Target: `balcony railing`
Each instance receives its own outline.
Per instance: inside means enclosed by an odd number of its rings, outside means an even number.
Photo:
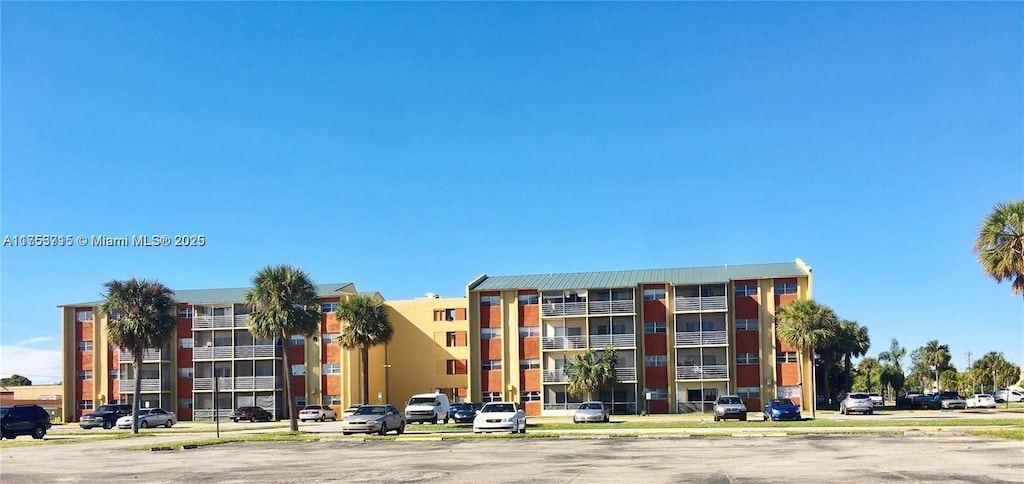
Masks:
[[[585,315],[587,312],[587,302],[569,302],[567,303],[545,303],[541,305],[541,315],[544,317],[570,316],[581,315]]]
[[[243,346],[213,346],[197,347],[193,348],[192,360],[217,359],[248,358],[267,358],[281,356],[281,352],[276,345],[245,345]]]
[[[630,299],[628,300],[594,301],[589,302],[588,308],[590,314],[629,314],[634,313],[635,309],[634,300]]]
[[[586,349],[586,337],[581,335],[576,336],[566,336],[546,337],[542,338],[542,349]]]
[[[194,316],[192,326],[193,330],[198,329],[228,328],[232,328],[236,326],[235,321],[238,317],[226,316]],[[244,326],[244,317],[242,321],[242,326]]]
[[[279,347],[275,345],[256,345],[252,346],[236,346],[235,349],[234,354],[236,358],[265,357],[271,357],[278,356],[278,351],[274,350]]]
[[[193,420],[214,420],[215,411],[212,409],[193,409]],[[233,411],[232,409],[220,409],[216,412],[220,414],[220,419],[224,420],[228,419]]]
[[[705,380],[728,379],[728,365],[702,365],[698,366],[676,366],[676,380]]]
[[[701,332],[679,332],[675,333],[674,341],[676,346],[694,346],[717,345],[728,345],[727,331],[703,331]]]
[[[726,296],[709,296],[705,297],[677,297],[674,301],[674,312],[680,312],[717,311],[723,311],[727,310],[727,300]]]
[[[628,334],[594,335],[589,337],[589,343],[591,348],[603,348],[607,346],[618,347],[636,347],[636,339],[634,334],[630,333]]]
[[[616,377],[617,381],[622,382],[628,382],[637,380],[637,372],[635,367],[630,367],[628,368],[616,368]]]
[[[162,361],[162,352],[158,349],[145,349],[143,352],[143,361]],[[124,349],[119,349],[118,363],[131,363],[133,360],[131,352]]]
[[[146,392],[157,392],[161,391],[161,379],[145,379],[141,379],[140,386],[141,391]],[[120,393],[132,393],[135,389],[135,379],[120,379],[118,387]]]
[[[543,372],[542,377],[542,381],[545,383],[552,383],[567,382],[570,374],[561,369],[556,370],[547,370]]]
[[[274,376],[246,376],[242,377],[223,377],[217,378],[218,391],[247,390],[276,390],[276,379]],[[193,391],[213,391],[214,378],[193,378]]]

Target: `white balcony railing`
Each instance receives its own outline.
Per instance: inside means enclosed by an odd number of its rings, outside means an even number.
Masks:
[[[599,349],[607,346],[618,347],[635,347],[636,343],[636,339],[634,334],[631,333],[627,334],[595,335],[589,337],[589,343],[590,347]]]
[[[145,379],[141,379],[140,386],[141,391],[146,392],[157,392],[161,391],[161,379]],[[119,390],[119,393],[132,393],[135,389],[135,379],[121,379],[118,386]]]
[[[674,308],[675,312],[721,311],[727,310],[727,300],[726,296],[709,296],[707,297],[677,297],[674,301]]]
[[[234,354],[236,358],[268,357],[272,357],[276,356],[275,350],[276,346],[274,345],[256,345],[254,346],[236,346],[235,349]]]
[[[198,329],[229,328],[235,327],[235,318],[231,316],[193,316],[193,330]],[[244,326],[244,319],[242,322],[242,326]]]
[[[233,356],[235,347],[231,346],[206,346],[204,347],[197,347],[193,348],[193,360],[206,359],[231,359]]]
[[[634,313],[635,309],[634,299],[628,300],[594,301],[589,302],[589,314],[627,314]]]
[[[637,373],[635,367],[631,367],[629,368],[616,368],[616,377],[617,381],[622,382],[628,382],[637,380]]]
[[[213,409],[193,409],[193,420],[213,420],[215,414]],[[216,412],[220,415],[220,420],[224,420],[228,419],[233,411],[232,409],[220,409]]]
[[[542,338],[542,349],[582,349],[586,348],[586,337],[581,335],[575,336],[566,336],[546,337]]]
[[[145,349],[143,352],[143,361],[162,361],[162,352],[158,349]],[[124,349],[119,349],[118,362],[121,363],[131,363],[133,360],[131,352]]]
[[[587,311],[587,302],[569,302],[567,303],[545,303],[541,305],[541,314],[543,317],[564,316],[585,315]]]
[[[235,327],[246,327],[246,323],[248,316],[248,314],[242,314],[240,315],[235,315],[234,318],[234,323]]]
[[[542,379],[543,383],[550,383],[567,382],[570,374],[561,369],[557,369],[555,370],[547,370],[543,372]]]
[[[276,390],[276,378],[273,376],[244,376],[242,377],[221,377],[217,378],[218,391],[247,390]],[[209,391],[213,390],[214,378],[193,378],[193,390],[198,391]]]
[[[675,346],[695,346],[718,345],[728,345],[727,331],[703,331],[701,332],[676,332],[674,338]]]
[[[676,366],[676,380],[703,380],[728,379],[728,365],[700,365],[698,366]]]

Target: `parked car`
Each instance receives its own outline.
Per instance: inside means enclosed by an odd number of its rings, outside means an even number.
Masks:
[[[526,433],[527,419],[525,413],[518,403],[514,402],[489,402],[482,407],[474,420],[473,427],[474,433],[494,431],[507,431],[511,433]]]
[[[395,406],[388,404],[382,405],[361,405],[352,415],[342,418],[342,435],[349,435],[353,433],[377,433],[382,436],[391,431],[395,431],[399,435],[404,433],[406,422],[404,415]]]
[[[930,408],[931,402],[935,396],[935,394],[915,394],[912,399],[910,403],[910,408],[915,409],[925,409]]]
[[[460,403],[454,404],[455,411],[452,417],[455,423],[472,423],[483,404],[471,402]]]
[[[298,418],[302,421],[315,420],[322,422],[328,419],[333,421],[337,421],[337,413],[330,406],[322,405],[308,405],[299,412]]]
[[[764,407],[763,413],[765,421],[798,420],[802,420],[801,414],[798,406],[788,398],[776,398],[769,401]]]
[[[37,405],[26,404],[22,405],[4,406],[0,407],[0,438],[13,439],[20,435],[30,435],[35,439],[42,439],[51,427],[50,415],[46,410]]]
[[[1004,390],[1006,389],[993,392],[993,396],[997,403],[1005,403],[1006,401],[1013,402],[1024,402],[1024,394],[1013,390]]]
[[[913,391],[909,391],[896,397],[896,408],[914,408],[914,400],[917,396],[922,394],[919,392]]]
[[[872,393],[874,392],[868,394],[875,407],[884,407],[884,396],[878,393]]]
[[[573,423],[590,422],[609,422],[609,414],[607,409],[603,403],[599,401],[588,401],[580,404],[573,417]]]
[[[90,429],[96,427],[101,427],[105,429],[109,429],[113,428],[121,417],[131,414],[132,410],[132,405],[128,404],[107,404],[99,407],[93,412],[82,416],[79,421],[80,427],[84,429]]]
[[[269,411],[257,406],[247,406],[245,407],[240,407],[233,411],[229,418],[234,422],[237,422],[241,420],[247,420],[251,422],[264,421],[268,422],[273,420],[273,416]]]
[[[139,412],[138,424],[139,428],[157,427],[161,426],[169,428],[178,422],[174,413],[163,409],[156,408],[154,409],[140,409]],[[119,429],[128,429],[132,428],[133,415],[128,415],[118,419],[116,424]]]
[[[978,394],[976,393],[967,399],[965,404],[967,408],[996,408],[997,403],[994,397],[989,394]]]
[[[717,398],[713,410],[714,416],[714,420],[717,421],[733,418],[743,421],[747,421],[747,409],[741,398],[736,395],[724,395]]]
[[[847,415],[854,412],[865,414],[873,414],[875,405],[868,393],[854,392],[856,393],[850,393],[840,402],[840,414]]]
[[[350,416],[356,412],[361,405],[352,405],[344,410],[342,414],[342,418]]]
[[[414,394],[407,403],[405,410],[405,418],[410,423],[418,422],[421,423],[430,422],[436,424],[442,420],[446,425],[449,420],[449,401],[447,395],[442,393]]]
[[[955,392],[947,391],[943,391],[933,395],[931,400],[928,403],[928,408],[933,410],[942,409],[962,409],[966,408],[966,401]]]

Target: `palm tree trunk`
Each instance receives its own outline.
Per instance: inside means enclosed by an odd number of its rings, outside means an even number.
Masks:
[[[288,352],[288,348],[283,344],[286,339],[285,337],[279,337],[283,353],[283,364],[285,372],[285,382],[284,384],[286,396],[285,408],[290,420],[290,429],[293,433],[298,431],[298,426],[296,414],[294,410],[294,391],[292,385],[292,372]]]
[[[941,391],[939,379],[939,370],[937,364],[935,374],[936,378],[935,379],[935,384],[936,392],[937,392]]]
[[[139,430],[138,416],[139,414],[141,394],[141,371],[142,358],[144,349],[136,349],[138,350],[133,352],[133,359],[132,363],[135,374],[135,386],[133,394],[132,429],[133,434],[138,434]]]
[[[851,356],[850,353],[846,353],[844,361],[844,368],[846,376],[846,381],[845,390],[848,392],[852,390]]]
[[[361,347],[361,357],[362,395],[362,404],[368,404],[369,393],[368,374],[369,357],[368,356],[369,348],[365,345]]]

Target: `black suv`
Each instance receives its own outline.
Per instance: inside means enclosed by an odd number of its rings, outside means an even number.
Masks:
[[[99,407],[94,412],[81,417],[79,423],[81,428],[86,429],[90,429],[94,427],[101,427],[105,429],[109,429],[115,426],[118,419],[132,413],[132,405],[128,404],[107,404]]]
[[[230,419],[235,422],[242,420],[249,420],[250,422],[263,421],[270,421],[273,419],[273,415],[266,410],[260,407],[240,407],[233,412],[230,416]]]
[[[37,405],[16,405],[0,407],[0,438],[13,439],[20,435],[30,435],[35,439],[42,439],[51,426],[50,415],[46,410]]]

